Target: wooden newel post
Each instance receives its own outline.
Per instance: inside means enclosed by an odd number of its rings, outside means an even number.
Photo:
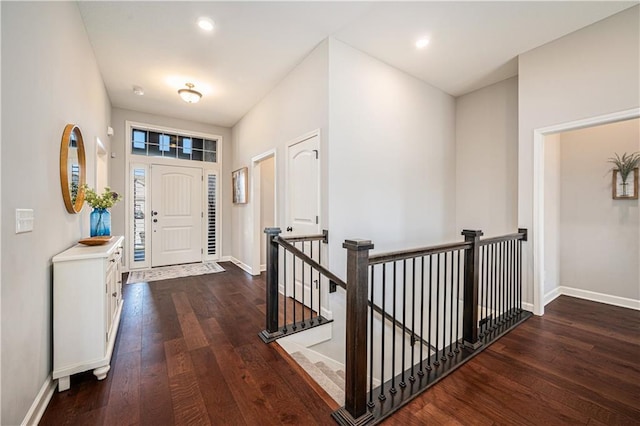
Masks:
[[[345,406],[334,413],[334,419],[344,425],[364,425],[374,418],[368,410],[367,403],[367,342],[368,282],[369,251],[375,246],[368,240],[346,240],[343,245],[347,252],[346,330],[345,398]]]
[[[465,238],[465,242],[470,242],[472,246],[465,251],[464,280],[464,300],[463,323],[463,338],[464,346],[469,349],[475,350],[482,345],[478,338],[478,299],[479,277],[480,247],[479,242],[483,232],[479,230],[463,230],[462,234]]]
[[[262,331],[259,335],[264,342],[268,343],[278,338],[282,333],[279,329],[278,319],[279,313],[278,274],[279,263],[278,254],[279,252],[278,245],[274,240],[281,232],[281,228],[267,228],[263,232],[267,234],[266,259],[267,271],[266,278],[266,329]]]

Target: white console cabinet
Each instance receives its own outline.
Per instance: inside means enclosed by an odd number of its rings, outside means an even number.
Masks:
[[[99,246],[87,246],[79,244],[53,257],[54,272],[53,293],[53,378],[58,380],[59,392],[70,388],[70,375],[92,369],[98,380],[104,379],[108,373],[122,309],[122,282],[121,265],[123,236],[113,236],[109,243]]]

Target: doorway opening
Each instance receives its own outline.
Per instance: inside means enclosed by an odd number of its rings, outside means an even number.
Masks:
[[[276,150],[270,150],[252,159],[252,170],[251,174],[252,188],[254,236],[253,253],[253,258],[251,267],[252,271],[252,275],[257,275],[266,270],[266,235],[263,230],[268,227],[274,227],[277,222],[276,176]]]
[[[127,121],[125,122],[127,146],[126,159],[128,170],[126,193],[127,203],[125,213],[126,265],[128,271],[162,266],[220,260],[220,198],[222,145],[220,136]]]
[[[532,234],[533,258],[533,270],[534,314],[539,315],[544,315],[544,307],[555,295],[564,293],[557,293],[567,289],[566,294],[606,303],[616,304],[628,307],[635,307],[627,305],[620,304],[621,297],[604,297],[596,292],[590,291],[572,291],[570,287],[558,285],[557,280],[557,273],[555,269],[561,260],[553,262],[551,252],[558,243],[554,237],[557,226],[557,214],[548,204],[556,202],[559,196],[557,182],[558,176],[552,172],[552,168],[557,166],[558,146],[552,144],[557,141],[558,134],[587,128],[630,120],[640,117],[640,109],[634,109],[534,130],[534,218]],[[635,261],[636,274],[640,274],[640,255]],[[599,198],[604,198],[603,202],[611,202],[610,188],[608,188],[609,194]],[[635,230],[635,238],[640,239],[640,231]],[[610,179],[607,183],[603,183],[604,187],[610,183]],[[614,155],[612,151],[607,157]],[[603,164],[604,170],[608,167]],[[605,157],[600,161],[606,161]],[[556,183],[554,188],[554,179]]]

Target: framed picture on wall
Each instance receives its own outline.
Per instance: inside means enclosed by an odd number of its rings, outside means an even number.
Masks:
[[[232,172],[233,198],[233,204],[243,204],[247,203],[248,169],[249,168],[245,167]]]
[[[639,169],[635,168],[627,177],[627,181],[623,183],[619,170],[613,170],[612,187],[612,193],[613,199],[638,199],[639,191],[638,185],[639,177]]]

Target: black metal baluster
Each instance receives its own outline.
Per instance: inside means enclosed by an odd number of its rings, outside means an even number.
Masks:
[[[518,241],[514,239],[513,244],[513,291],[512,289],[513,295],[512,306],[514,314],[514,318],[517,314],[517,308],[516,310],[517,302],[517,249]]]
[[[501,244],[497,242],[496,247],[497,252],[496,261],[496,294],[497,298],[496,299],[497,313],[496,317],[497,321],[497,326],[499,326],[501,322],[501,278],[500,280],[501,274]]]
[[[479,249],[479,254],[480,258],[479,267],[480,268],[479,275],[479,301],[482,314],[480,314],[480,318],[482,322],[479,328],[479,333],[478,335],[481,340],[484,337],[485,333],[486,320],[488,316],[486,306],[483,302],[486,298],[486,282],[484,281],[485,265],[485,259],[486,247],[481,246]]]
[[[370,265],[370,298],[371,306],[369,309],[370,314],[369,323],[369,397],[368,406],[371,408],[375,407],[375,403],[373,401],[373,369],[374,335],[373,331],[374,325],[374,311],[373,307],[375,304],[374,292],[375,272],[375,265]]]
[[[513,253],[514,241],[512,240],[508,242],[509,250],[509,286],[508,305],[509,319],[513,319],[513,287],[514,259]]]
[[[407,279],[406,268],[406,258],[403,261],[403,265],[402,302],[402,335],[401,342],[402,348],[401,371],[401,380],[399,384],[402,388],[406,387],[405,376],[405,369],[406,347],[405,341],[406,337],[406,283]]]
[[[415,269],[416,258],[412,258],[412,306],[411,319],[412,323],[411,332],[411,373],[408,379],[412,382],[415,381],[414,371],[415,359],[415,345],[416,341],[415,334],[415,297],[416,299],[415,290],[415,279],[416,267]]]
[[[443,288],[444,292],[443,299],[443,329],[442,338],[443,342],[442,349],[442,355],[441,360],[446,361],[447,359],[445,350],[446,348],[446,337],[447,313],[446,315],[447,307],[447,262],[448,264],[447,257],[447,252],[443,253],[444,257],[444,266],[443,270],[444,270]]]
[[[429,255],[429,304],[428,327],[428,348],[429,354],[427,359],[428,361],[427,366],[427,370],[431,371],[432,367],[431,366],[431,354],[430,354],[432,346],[431,344],[432,328],[431,329],[432,323],[432,304],[433,300],[432,293],[433,267],[432,269],[433,264],[432,259],[433,261],[433,255]],[[437,353],[436,356],[437,359]]]
[[[321,307],[322,297],[322,276],[318,270],[318,323],[319,323],[323,320]],[[322,265],[321,261],[322,245],[322,241],[318,239],[318,264]]]
[[[314,324],[313,316],[314,308],[313,300],[314,286],[313,273],[313,269],[310,264],[310,283],[309,281],[310,289],[310,325]],[[310,251],[310,258],[313,259],[313,241],[309,241]],[[317,317],[318,313],[316,313]]]
[[[384,388],[385,378],[384,374],[385,356],[385,349],[386,345],[385,338],[386,310],[386,263],[382,263],[382,307],[381,330],[381,356],[380,393],[378,399],[382,401],[386,399],[386,397],[384,394]]]
[[[508,307],[508,300],[509,294],[508,290],[509,286],[509,245],[508,240],[504,242],[505,257],[504,274],[505,274],[504,291],[504,312],[503,316],[506,322],[509,318]]]
[[[285,333],[288,331],[287,326],[287,300],[288,302],[287,295],[287,270],[286,263],[287,253],[286,249],[282,248],[283,254],[283,273],[284,295],[284,301],[283,305],[284,315],[284,321],[283,332]]]
[[[459,328],[460,312],[460,292],[461,260],[461,250],[457,251],[458,264],[457,285],[456,284],[457,289],[456,302],[456,347],[454,351],[459,354],[459,332],[460,326]]]
[[[393,261],[393,294],[392,319],[393,317],[392,326],[392,377],[392,381],[391,386],[390,393],[394,394],[398,391],[395,388],[395,364],[396,342],[396,296],[397,290],[396,281],[396,266],[397,262]]]
[[[485,335],[488,334],[488,329],[490,324],[489,309],[489,276],[488,272],[489,266],[488,260],[489,254],[489,246],[484,246],[483,251],[484,249],[484,276],[485,298],[485,318],[486,318],[484,326]]]
[[[292,278],[293,284],[292,282],[293,290],[293,316],[292,329],[295,331],[297,328],[296,321],[297,323],[296,307],[297,303],[296,292],[296,257],[292,252],[292,274],[293,274]],[[294,246],[295,248],[295,243]]]
[[[420,316],[420,368],[417,375],[424,376],[423,367],[423,356],[424,338],[423,331],[424,319],[423,321],[424,313],[424,285],[425,263],[425,259],[423,255],[421,265],[422,265],[421,284],[421,293]],[[426,349],[429,350],[429,348]]]
[[[505,241],[504,244],[505,257],[504,272],[505,279],[504,280],[504,312],[503,317],[505,321],[508,321],[509,317],[508,303],[509,297],[509,287],[510,283],[509,276],[510,266],[509,259],[510,261],[509,252],[509,241]]]
[[[496,281],[497,269],[497,246],[493,243],[491,247],[492,257],[492,293],[493,299],[492,306],[494,317],[492,323],[492,330],[495,330],[497,327],[498,311],[497,304],[497,285]]]
[[[439,323],[440,319],[439,312],[440,301],[439,297],[440,293],[440,254],[438,252],[436,260],[436,325],[435,332],[436,330],[435,343],[435,357],[434,366],[440,366],[439,357]]]
[[[506,311],[507,291],[506,293],[507,283],[506,285],[507,277],[506,246],[504,240],[500,245],[500,249],[502,252],[501,259],[502,263],[501,267],[502,273],[500,274],[502,278],[501,290],[499,291],[502,293],[500,299],[502,304],[501,307],[502,307],[501,311],[502,315],[499,317],[503,319],[499,323],[504,324],[506,317]]]
[[[503,323],[504,319],[503,314],[503,299],[504,295],[503,288],[504,264],[504,259],[503,244],[499,242],[498,246],[499,254],[498,279],[498,300],[499,314],[500,312],[499,319],[499,326]]]
[[[519,256],[518,265],[518,290],[519,294],[518,301],[518,313],[522,313],[522,240],[519,240],[518,243],[518,258]]]
[[[454,253],[452,250],[451,255],[451,270],[450,274],[451,284],[451,293],[450,316],[450,333],[449,338],[450,336],[449,344],[450,342],[448,356],[453,358],[453,350],[454,346],[453,341],[454,312],[454,257]]]
[[[301,281],[302,303],[302,318],[301,327],[304,328],[306,327],[306,315],[305,292],[305,264],[304,260],[300,259],[301,263]],[[305,249],[304,240],[301,243],[301,249],[302,253],[305,253]]]

